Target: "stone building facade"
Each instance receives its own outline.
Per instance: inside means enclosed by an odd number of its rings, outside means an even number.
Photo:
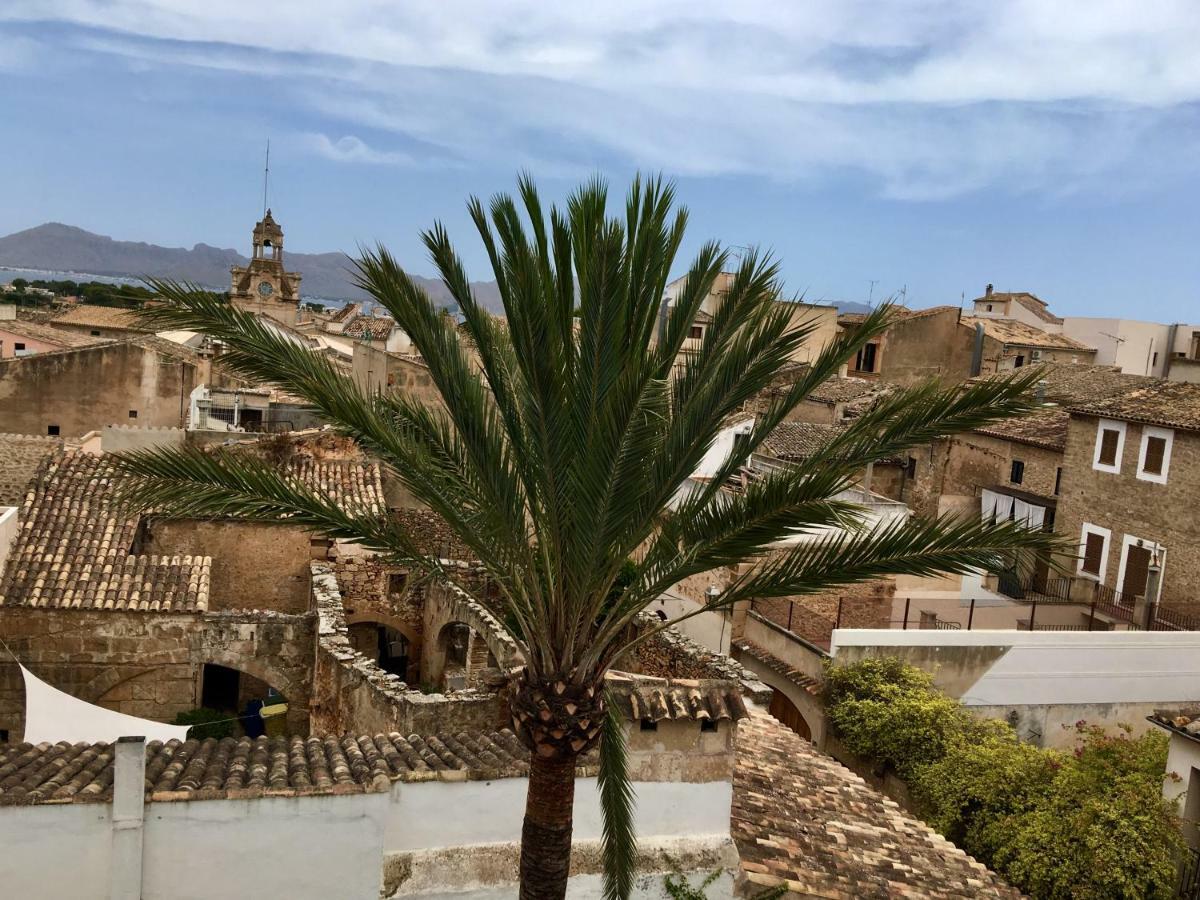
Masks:
[[[1172,382],[1160,382],[1120,400],[1085,404],[1072,409],[1065,456],[1063,489],[1055,531],[1078,545],[1080,558],[1072,567],[1081,597],[1093,583],[1117,592],[1132,605],[1138,595],[1159,603],[1164,616],[1174,610],[1200,620],[1200,509],[1195,502],[1200,485],[1200,385]]]

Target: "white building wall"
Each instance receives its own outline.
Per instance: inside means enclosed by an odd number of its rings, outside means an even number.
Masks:
[[[1095,360],[1096,365],[1118,366],[1126,374],[1161,376],[1169,348],[1170,326],[1158,323],[1112,318],[1078,317],[1064,317],[1063,334],[1098,349]]]
[[[19,509],[15,507],[8,507],[0,506],[0,575],[3,575],[12,544],[19,529],[18,515]]]
[[[109,893],[109,863],[112,840],[111,805],[107,803],[73,803],[60,805],[0,807],[0,894],[12,898],[50,898],[69,897],[73,900],[107,900]]]

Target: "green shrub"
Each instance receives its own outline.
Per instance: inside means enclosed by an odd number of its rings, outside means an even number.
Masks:
[[[1161,798],[1168,739],[1157,731],[1133,739],[1128,728],[1114,737],[1093,726],[1077,725],[1080,743],[1074,754],[1042,749],[1021,742],[1006,722],[974,720],[961,705],[933,689],[930,676],[895,659],[882,658],[827,669],[826,696],[828,719],[849,750],[891,767],[909,783],[921,812],[932,826],[1037,900],[1150,900],[1172,897],[1182,840],[1175,816]]]
[[[210,737],[218,739],[234,736],[237,725],[236,721],[229,721],[230,713],[207,708],[198,708],[177,714],[173,724],[190,726],[187,737],[202,740]]]

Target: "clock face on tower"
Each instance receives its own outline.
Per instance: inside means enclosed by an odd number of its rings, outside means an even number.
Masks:
[[[263,281],[258,284],[257,290],[258,294],[263,297],[266,298],[271,296],[273,292],[273,288],[270,282]]]

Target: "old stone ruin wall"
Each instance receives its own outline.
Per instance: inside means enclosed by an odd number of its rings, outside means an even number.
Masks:
[[[310,713],[312,733],[374,733],[427,734],[466,731],[491,731],[502,725],[503,705],[498,692],[472,689],[448,693],[424,693],[411,687],[400,676],[387,672],[351,646],[341,592],[332,566],[315,561],[312,566],[312,583],[318,620]],[[433,588],[426,592],[427,601],[449,589]]]

